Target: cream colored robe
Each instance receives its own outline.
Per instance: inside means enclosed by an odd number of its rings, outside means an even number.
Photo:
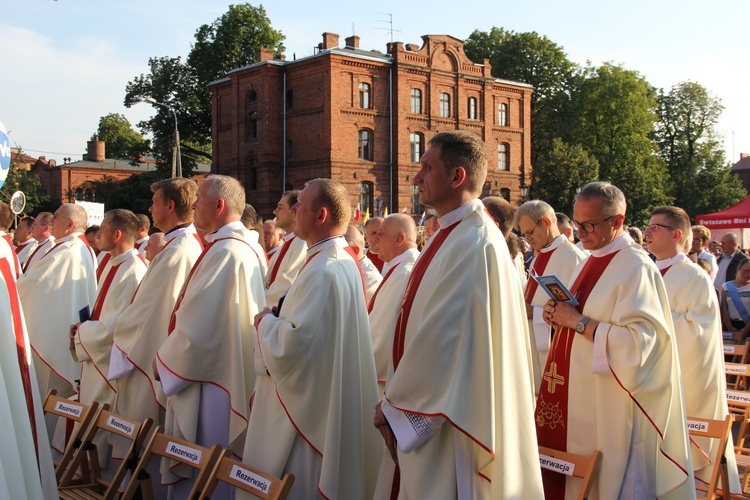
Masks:
[[[184,297],[176,311],[176,326],[157,353],[157,365],[165,393],[168,397],[165,424],[167,434],[206,446],[214,444],[231,445],[241,448],[247,423],[249,401],[255,378],[252,363],[256,334],[253,324],[254,316],[264,307],[263,280],[259,259],[250,246],[250,234],[240,221],[227,224],[206,238],[214,243],[195,267],[193,275],[185,285]],[[170,483],[191,474],[180,471],[181,467],[171,470],[167,461],[162,462],[163,483]],[[212,413],[229,414],[221,429],[207,429],[204,420]],[[205,442],[204,437],[209,434],[221,434],[226,443]],[[226,396],[217,407],[205,398],[212,393]]]
[[[595,344],[576,334],[571,351],[568,404],[567,452],[589,455],[594,449],[603,452],[600,470],[592,490],[591,499],[633,498],[632,488],[638,489],[638,481],[656,497],[672,492],[667,498],[689,499],[695,496],[674,331],[666,291],[658,270],[645,252],[626,234],[622,234],[606,247],[591,252],[598,257],[619,250],[592,290],[582,313],[600,322],[596,330]],[[579,479],[567,478],[566,499],[577,498]],[[586,259],[578,265],[568,284],[569,289],[585,264]],[[664,438],[659,438],[654,424]],[[634,400],[645,410],[640,411]],[[544,408],[541,399],[537,407]]]
[[[371,498],[376,479],[381,442],[372,421],[377,398],[376,373],[358,263],[346,252],[343,236],[322,241],[309,250],[307,263],[291,287],[278,317],[268,315],[260,322],[256,355],[256,388],[243,459],[244,463],[278,476],[289,470],[299,471],[291,466],[300,455],[306,455],[307,462],[297,474],[291,498],[318,498],[318,491],[326,498],[353,500]]]
[[[28,273],[30,269],[38,263],[55,244],[55,238],[52,236],[50,236],[39,242],[37,246],[34,251],[30,254],[25,264],[24,269],[25,269],[24,274]]]
[[[51,500],[57,498],[57,487],[47,431],[43,417],[42,402],[31,357],[31,350],[27,333],[23,332],[25,356],[24,362],[29,364],[29,374],[33,398],[34,418],[39,448],[37,453],[35,448],[26,397],[19,366],[19,357],[15,338],[16,334],[10,304],[11,290],[0,273],[0,402],[0,421],[2,428],[0,435],[0,499],[5,500],[28,499],[42,499]],[[25,326],[21,310],[21,324]]]
[[[703,269],[691,263],[684,253],[680,253],[674,258],[656,262],[658,269],[668,268],[663,278],[667,293],[676,336],[676,340],[687,419],[694,417],[723,420],[728,413],[721,324],[718,300],[710,278]],[[716,451],[716,439],[693,438],[701,448],[692,447],[693,467],[697,480],[710,481],[711,468],[703,453],[712,458]],[[730,490],[734,493],[740,493],[740,486],[731,434],[726,455],[730,477]]]
[[[548,247],[541,249],[541,253],[553,252],[544,270],[544,275],[555,275],[563,284],[568,283],[569,279],[576,267],[586,256],[563,235],[559,235]],[[542,373],[544,369],[549,351],[551,327],[543,321],[543,307],[551,297],[538,285],[530,304],[533,306],[533,318],[529,320],[529,327],[535,337],[536,352],[539,370],[535,370],[535,387],[538,392],[542,378]],[[538,258],[538,254],[531,262],[530,271]],[[530,286],[531,276],[526,286]]]
[[[458,222],[431,262],[416,293],[406,328],[403,356],[395,372],[391,360],[384,402],[410,419],[421,417],[439,427],[437,433],[407,454],[399,443],[398,456],[401,469],[400,499],[440,498],[542,498],[542,489],[534,421],[534,393],[529,334],[521,288],[503,236],[478,199],[474,200],[439,219],[441,230]],[[394,427],[397,439],[407,438]],[[435,234],[422,254],[437,240]]]
[[[91,253],[79,237],[82,233],[74,233],[56,241],[56,247],[50,250],[39,262],[28,268],[26,273],[18,281],[18,289],[24,309],[32,348],[36,356],[34,361],[41,394],[46,394],[50,388],[58,389],[58,396],[65,397],[72,395],[75,389],[75,380],[80,379],[81,367],[70,355],[68,333],[70,325],[80,322],[80,311],[85,308],[93,308],[96,296],[95,269]]]
[[[16,249],[21,269],[25,266],[26,262],[37,247],[39,243],[33,237],[27,241],[23,243]]]
[[[118,317],[114,332],[109,378],[116,385],[117,395],[114,408],[117,413],[135,420],[153,419],[156,424],[163,423],[163,411],[166,407],[167,399],[160,383],[153,379],[152,363],[158,350],[167,338],[168,324],[178,295],[192,267],[201,253],[202,249],[194,225],[184,227],[165,234],[166,246],[151,262],[132,301]],[[124,440],[113,440],[113,457],[122,458],[127,451],[128,442]]]
[[[307,253],[307,246],[304,240],[295,237],[293,232],[285,235],[283,240],[286,242],[294,238],[280,263],[274,282],[269,284],[272,271],[281,255],[281,245],[278,251],[271,257],[269,264],[269,270],[265,278],[266,290],[265,296],[268,306],[272,307],[277,305],[280,298],[287,293],[297,276],[305,261]]]
[[[259,258],[259,264],[261,268],[262,276],[265,277],[269,270],[268,261],[265,251],[262,245],[260,244],[261,238],[260,234],[254,230],[248,230],[249,236],[247,239],[250,245],[253,250]]]
[[[360,262],[363,273],[366,293],[366,299],[368,304],[383,279],[383,276],[377,268],[368,257],[364,257]]]

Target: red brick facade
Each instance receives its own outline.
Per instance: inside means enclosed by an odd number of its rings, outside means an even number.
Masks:
[[[227,78],[211,84],[213,100],[213,153],[212,172],[234,176],[245,185],[249,200],[263,216],[269,216],[284,189],[300,189],[309,179],[328,176],[348,186],[354,204],[359,200],[362,212],[401,211],[405,206],[412,214],[421,214],[423,209],[411,192],[412,178],[419,168],[417,151],[412,159],[412,138],[421,150],[436,132],[460,129],[473,131],[483,138],[489,150],[488,175],[483,194],[505,195],[513,204],[520,202],[520,185],[531,180],[531,134],[530,107],[532,86],[491,78],[489,61],[476,65],[464,54],[463,41],[444,35],[424,35],[422,47],[397,43],[388,44],[388,54],[359,50],[359,37],[346,38],[346,47],[339,48],[338,35],[325,32],[317,54],[293,61],[272,60],[270,51],[261,51],[259,63],[232,71]],[[500,123],[500,105],[504,106],[505,123]],[[504,158],[505,169],[500,169],[500,157]],[[370,138],[365,146],[363,134]],[[501,156],[499,146],[507,152]]]

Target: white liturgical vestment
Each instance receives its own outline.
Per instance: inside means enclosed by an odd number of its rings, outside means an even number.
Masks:
[[[181,289],[191,269],[202,252],[202,245],[192,224],[169,231],[165,236],[166,246],[151,262],[147,271],[130,303],[117,319],[114,333],[109,378],[116,385],[117,393],[114,411],[127,417],[139,421],[150,418],[157,423],[161,422],[160,412],[166,408],[167,400],[160,383],[153,378],[152,364],[158,350],[167,338],[170,317]],[[123,458],[130,443],[124,440],[113,440],[113,457]]]
[[[276,306],[280,298],[286,294],[291,286],[305,261],[307,253],[307,246],[304,240],[296,237],[293,232],[285,235],[283,244],[278,251],[274,253],[269,262],[269,271],[266,277],[266,303],[271,307]]]
[[[55,239],[52,235],[38,242],[38,243],[33,252],[29,256],[26,261],[23,268],[23,274],[27,273],[32,267],[38,263],[55,244]]]
[[[474,200],[439,218],[440,227],[420,254],[409,279],[399,313],[382,410],[397,437],[400,472],[399,499],[444,498],[542,498],[542,489],[537,444],[534,429],[534,393],[529,332],[521,287],[502,234],[479,200]],[[379,477],[378,491],[390,492],[390,484],[383,485]]]
[[[368,304],[381,282],[383,277],[378,269],[368,257],[364,257],[360,262],[361,267],[364,279],[366,298]]]
[[[0,262],[0,402],[0,421],[2,428],[0,435],[0,499],[6,500],[25,499],[39,499],[52,500],[57,498],[57,486],[47,432],[42,411],[42,403],[31,358],[31,350],[26,332],[23,314],[10,267],[6,262]]]
[[[46,394],[52,387],[58,391],[58,396],[66,397],[73,394],[76,380],[80,379],[81,367],[72,357],[69,348],[68,330],[71,325],[81,321],[81,311],[91,311],[96,298],[95,268],[92,254],[82,239],[82,233],[73,233],[58,240],[53,248],[36,264],[30,267],[18,282],[18,289],[24,309],[31,344],[35,357],[35,367],[41,394]]]
[[[254,230],[248,230],[249,236],[247,239],[252,249],[259,258],[259,264],[261,268],[262,276],[265,277],[268,272],[269,268],[268,262],[268,258],[264,249],[262,245],[260,244],[261,238],[260,234]]]
[[[255,365],[257,374],[256,388],[243,459],[244,463],[280,477],[287,472],[296,474],[290,498],[323,498],[355,500],[372,498],[382,441],[372,423],[377,397],[376,374],[360,274],[357,263],[349,252],[343,236],[321,241],[309,249],[306,263],[289,290],[278,317],[265,315],[259,325]]]
[[[249,244],[251,235],[241,222],[235,221],[206,236],[208,244],[194,266],[177,300],[167,339],[157,352],[157,365],[163,389],[168,398],[165,420],[166,434],[205,446],[216,444],[241,449],[248,416],[248,405],[254,384],[253,351],[256,340],[254,317],[265,305],[262,273],[259,258]],[[169,468],[169,461],[162,461],[162,482],[167,484],[192,474],[181,467]]]
[[[593,251],[576,269],[567,286],[583,305],[582,314],[599,322],[593,343],[567,327],[555,332],[537,404],[536,415],[539,444],[579,454],[589,454],[594,450],[602,451],[602,459],[592,492],[592,498],[695,498],[694,486],[673,325],[666,291],[659,271],[640,246],[626,232],[604,247]],[[545,474],[545,491],[549,498],[577,498],[581,480],[552,473]]]
[[[4,231],[0,230],[0,258],[6,259],[9,264],[11,270],[14,278],[17,280],[21,270],[18,257],[16,253],[15,248],[12,242],[12,238]]]
[[[662,274],[668,297],[674,326],[686,414],[688,418],[695,417],[724,420],[728,413],[721,324],[718,301],[710,276],[701,268],[693,264],[683,252],[674,257],[656,262]],[[712,439],[693,437],[692,458],[697,484],[710,482],[712,467],[708,466],[715,453],[717,441]],[[730,489],[732,493],[741,493],[732,439],[730,434],[726,455],[730,479]]]
[[[544,322],[543,315],[543,307],[551,297],[539,286],[532,276],[556,275],[563,284],[568,283],[569,279],[576,267],[586,256],[563,235],[559,235],[546,247],[541,249],[539,253],[534,258],[530,266],[530,276],[525,288],[525,295],[527,303],[533,306],[533,317],[530,321],[530,327],[535,337],[539,371],[535,371],[535,386],[538,392],[542,378],[542,372],[545,366],[549,350],[551,327]]]
[[[31,255],[38,246],[38,242],[33,237],[25,242],[20,244],[16,247],[16,251],[21,269],[24,269],[26,263]]]

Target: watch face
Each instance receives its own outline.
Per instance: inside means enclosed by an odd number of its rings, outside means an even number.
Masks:
[[[575,329],[577,333],[581,334],[584,332],[585,328],[585,323],[581,322],[580,322],[576,324]]]

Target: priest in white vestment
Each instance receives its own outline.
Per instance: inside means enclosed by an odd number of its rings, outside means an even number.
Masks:
[[[27,259],[23,266],[23,273],[26,273],[32,267],[41,260],[44,255],[55,245],[55,239],[52,233],[52,227],[54,215],[48,212],[41,212],[36,217],[31,227],[33,237],[37,242],[37,246]]]
[[[19,221],[16,230],[16,242],[17,244],[15,250],[19,261],[19,265],[21,270],[25,267],[25,263],[36,248],[38,244],[37,240],[33,237],[32,230],[32,225],[35,219],[31,217],[25,217]]]
[[[487,149],[479,137],[468,131],[435,134],[421,160],[421,168],[414,177],[421,203],[436,210],[440,228],[428,242],[418,258],[407,283],[397,321],[384,398],[376,410],[375,423],[400,467],[400,482],[394,484],[390,476],[379,477],[378,490],[385,497],[397,490],[399,499],[446,498],[542,499],[542,486],[533,416],[534,398],[530,341],[521,287],[501,231],[478,199],[487,174]]]
[[[0,398],[4,403],[0,405],[0,421],[2,428],[0,435],[0,499],[39,499],[52,500],[57,498],[57,486],[47,432],[43,416],[42,401],[32,363],[31,350],[25,328],[25,321],[10,267],[5,260],[0,260]]]
[[[260,260],[265,255],[257,255],[250,245],[250,234],[240,220],[245,204],[245,192],[237,180],[226,176],[211,175],[199,187],[194,208],[195,226],[206,231],[208,244],[189,274],[178,298],[168,326],[168,336],[156,355],[156,368],[164,393],[168,396],[165,424],[167,434],[209,447],[215,443],[238,451],[242,449],[255,376],[252,362],[256,336],[253,318],[265,305]],[[190,477],[193,471],[186,467],[172,467],[170,461],[164,460],[162,464],[162,480],[166,485]],[[189,490],[190,481],[180,481],[175,492],[180,496],[183,488]]]
[[[381,217],[372,217],[365,222],[363,229],[364,237],[367,248],[365,255],[383,276],[388,271],[384,261],[379,254],[379,248],[378,243],[376,240],[376,235],[384,219]]]
[[[96,298],[95,257],[83,235],[87,214],[83,207],[73,204],[63,204],[55,213],[52,232],[56,239],[55,246],[37,263],[27,269],[26,273],[18,280],[18,289],[25,313],[40,393],[46,395],[49,389],[57,389],[57,396],[68,397],[77,391],[77,382],[80,378],[81,367],[70,355],[68,333],[70,326],[89,316]]]
[[[276,227],[286,232],[283,238],[283,243],[278,251],[270,258],[268,274],[265,279],[266,295],[265,293],[266,302],[269,307],[275,307],[283,296],[287,293],[303,265],[307,254],[307,244],[295,235],[295,224],[294,217],[291,213],[291,207],[297,203],[298,191],[287,191],[282,196],[273,212],[276,218]]]
[[[600,469],[593,486],[592,498],[695,498],[695,493],[675,337],[667,295],[661,275],[648,256],[623,229],[626,209],[625,197],[619,189],[607,182],[593,182],[578,192],[574,208],[574,220],[580,240],[591,255],[577,266],[567,285],[580,304],[577,309],[565,302],[549,301],[544,307],[545,320],[556,328],[537,403],[536,416],[538,444],[579,454],[590,454],[594,449],[603,453]],[[577,497],[581,481],[545,471],[545,492],[548,499]]]
[[[256,318],[258,341],[255,358],[256,388],[243,458],[244,463],[280,477],[287,472],[296,475],[290,498],[306,499],[321,498],[355,500],[372,498],[381,446],[376,431],[371,424],[372,410],[377,402],[377,383],[361,275],[351,249],[342,237],[351,216],[351,203],[343,185],[328,179],[317,179],[307,183],[292,210],[296,220],[295,233],[309,245],[306,262],[285,298],[280,310],[264,309]]]
[[[543,307],[550,297],[534,278],[540,276],[554,275],[563,283],[567,283],[577,265],[585,258],[585,254],[576,247],[563,235],[559,231],[554,210],[549,204],[540,200],[531,200],[520,206],[516,212],[515,221],[526,240],[536,252],[529,269],[529,277],[525,289],[526,310],[530,330],[533,332],[538,362],[534,364],[535,388],[539,390],[542,379],[542,371],[545,366],[550,344],[551,328],[543,319]]]
[[[350,247],[354,250],[361,270],[365,285],[366,302],[368,305],[383,278],[383,277],[370,259],[365,255],[364,248],[365,241],[362,233],[355,225],[349,225],[345,233],[345,238]]]
[[[139,231],[135,243],[135,249],[146,259],[146,246],[148,242],[149,236],[149,231],[151,226],[151,222],[147,214],[136,214],[140,222]]]
[[[102,251],[109,252],[110,256],[99,278],[97,298],[91,311],[91,317],[89,321],[78,322],[70,327],[69,335],[73,345],[72,354],[82,367],[81,371],[79,401],[84,404],[90,404],[94,401],[114,407],[116,392],[114,384],[107,379],[109,369],[115,323],[122,312],[127,306],[147,269],[144,259],[134,247],[135,239],[140,223],[135,214],[126,209],[114,209],[106,213],[99,230],[99,244]],[[107,433],[98,433],[95,442],[99,451],[100,466],[105,467],[108,458]]]
[[[692,263],[683,251],[685,245],[693,236],[688,215],[682,208],[667,206],[654,209],[649,223],[643,235],[649,250],[657,259],[655,263],[662,274],[668,297],[674,327],[686,413],[689,421],[692,417],[722,420],[728,415],[721,323],[718,300],[709,275],[702,269]],[[715,456],[717,440],[713,439],[694,437],[692,451],[693,467],[697,484],[705,486],[710,482],[712,469],[710,461]],[[732,438],[730,434],[725,455],[729,471],[730,489],[732,493],[741,493]]]

